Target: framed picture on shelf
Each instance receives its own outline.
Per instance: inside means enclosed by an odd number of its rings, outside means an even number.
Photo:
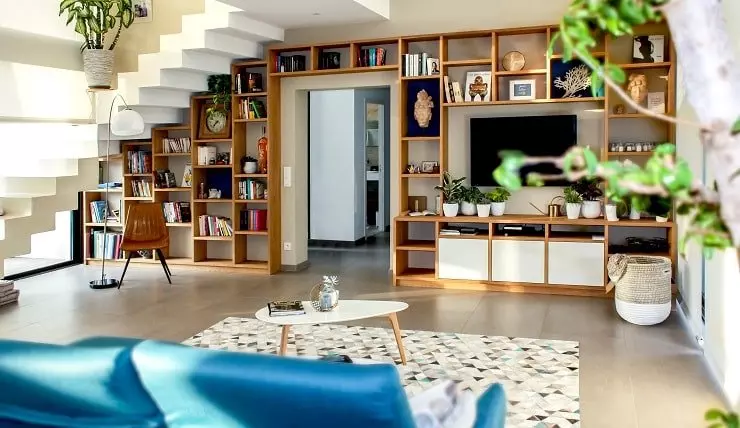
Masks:
[[[434,173],[436,167],[437,169],[438,167],[438,162],[434,161],[423,161],[421,165],[421,173]]]
[[[536,95],[535,80],[531,79],[522,79],[520,80],[511,80],[509,83],[509,99],[514,101],[521,100],[532,100],[536,99]]]
[[[661,35],[645,35],[641,36],[635,36],[633,39],[633,63],[651,63],[664,62],[665,36]]]
[[[198,139],[227,139],[231,137],[231,121],[230,112],[223,109],[211,109],[213,103],[203,103],[200,108],[198,134]]]
[[[464,102],[489,102],[491,99],[491,77],[492,73],[489,71],[477,71],[473,72],[468,72],[466,76],[466,81],[464,93]]]

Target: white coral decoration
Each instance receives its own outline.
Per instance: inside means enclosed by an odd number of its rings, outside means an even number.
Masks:
[[[566,72],[564,81],[560,76],[554,80],[554,86],[565,91],[563,98],[568,98],[581,97],[577,92],[587,89],[591,86],[591,73],[586,65],[583,64],[573,68]]]
[[[336,276],[323,276],[323,283],[325,287],[327,286],[336,287],[338,284],[338,277]]]

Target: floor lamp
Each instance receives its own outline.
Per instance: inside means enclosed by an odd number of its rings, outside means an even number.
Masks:
[[[120,94],[116,94],[111,103],[109,113],[108,130],[106,150],[105,204],[106,210],[103,223],[103,239],[102,260],[101,279],[89,281],[89,286],[93,289],[105,289],[118,287],[119,281],[113,278],[110,279],[106,278],[105,267],[107,235],[108,205],[110,166],[110,153],[111,133],[120,137],[131,137],[141,134],[145,128],[144,120],[139,113],[131,109]],[[115,104],[115,100],[120,99],[126,107],[113,116],[113,111]]]

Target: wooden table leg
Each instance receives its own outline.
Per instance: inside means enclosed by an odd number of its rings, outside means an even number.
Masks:
[[[400,355],[401,359],[403,365],[406,365],[407,361],[405,351],[402,340],[401,334],[397,317],[397,313],[393,313],[388,316],[394,333]]]
[[[281,340],[279,352],[279,355],[284,356],[286,353],[288,341],[288,338],[290,330],[290,325],[283,325],[282,327]]]

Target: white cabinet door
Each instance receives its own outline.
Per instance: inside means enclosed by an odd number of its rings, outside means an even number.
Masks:
[[[594,286],[604,286],[604,242],[550,242],[548,250],[548,284]]]
[[[504,282],[541,283],[545,283],[544,267],[545,269],[545,245],[544,241],[498,240],[493,240],[491,244],[492,246],[492,280]]]
[[[472,239],[439,239],[438,247],[439,255],[439,271],[438,275],[440,279],[486,280],[488,280],[488,240]]]

